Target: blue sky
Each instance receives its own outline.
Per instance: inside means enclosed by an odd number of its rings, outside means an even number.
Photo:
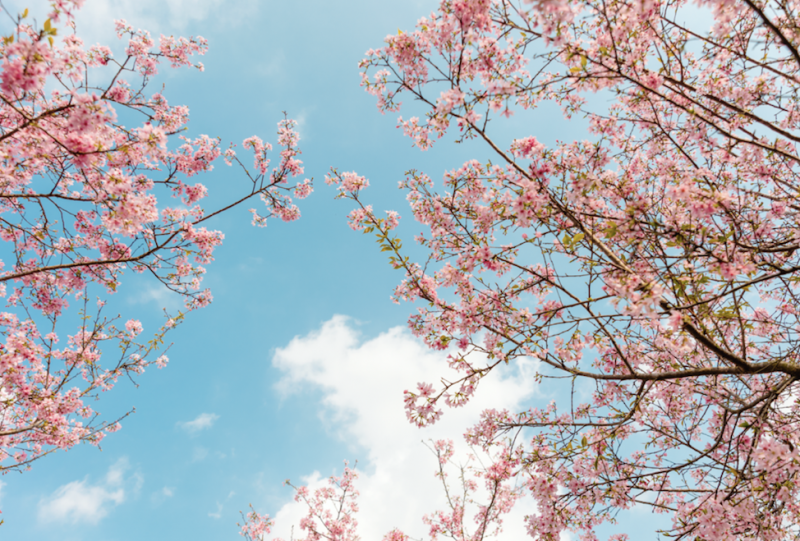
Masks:
[[[300,516],[283,479],[316,481],[340,470],[344,459],[360,461],[363,539],[376,539],[395,525],[420,538],[424,532],[420,517],[440,503],[432,454],[419,442],[430,437],[457,439],[483,407],[521,407],[526,403],[553,398],[530,381],[532,366],[522,365],[487,384],[474,405],[450,414],[435,428],[423,432],[405,423],[401,391],[421,380],[436,381],[443,373],[443,355],[427,351],[405,328],[412,306],[391,304],[388,296],[402,275],[392,270],[372,239],[349,230],[344,217],[351,207],[322,182],[329,166],[367,176],[373,185],[365,195],[377,210],[394,209],[410,219],[403,193],[395,189],[405,170],[419,168],[435,179],[470,158],[487,156],[480,146],[443,141],[422,154],[395,128],[396,116],[379,114],[373,98],[360,89],[357,63],[367,49],[380,47],[386,35],[409,27],[436,7],[432,0],[373,1],[88,0],[78,19],[79,34],[89,43],[115,44],[112,19],[121,18],[154,34],[203,35],[210,43],[205,72],[162,70],[168,101],[190,106],[192,135],[204,133],[237,143],[254,133],[271,142],[282,110],[298,121],[307,176],[315,177],[316,192],[301,204],[302,220],[289,224],[272,221],[266,229],[251,228],[246,208],[220,217],[213,225],[227,235],[205,280],[216,299],[210,307],[193,314],[171,335],[170,366],[143,374],[138,388],[123,382],[94,406],[108,418],[137,409],[101,448],[83,447],[42,459],[27,473],[2,477],[0,538],[13,540],[120,541],[147,539],[236,540],[238,513],[250,503],[278,518],[278,533],[288,537],[288,526]],[[145,332],[157,328],[161,308],[179,302],[145,279],[127,276],[112,308],[145,324]],[[503,134],[507,139],[532,133],[546,143],[583,137],[581,121],[568,123],[548,109],[509,121]],[[211,193],[209,206],[247,189],[242,176],[221,164],[202,180]],[[531,509],[522,506],[507,528],[508,540],[522,537],[520,518]],[[422,229],[405,218],[400,230],[408,240]],[[33,14],[44,14],[40,2],[14,2],[9,9],[30,7]]]

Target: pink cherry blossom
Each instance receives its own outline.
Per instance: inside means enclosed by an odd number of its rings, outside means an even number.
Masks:
[[[225,235],[208,227],[209,219],[251,199],[261,198],[265,205],[258,215],[261,224],[276,216],[286,221],[300,216],[291,196],[304,198],[313,191],[310,179],[291,187],[288,179],[303,174],[294,122],[286,118],[278,124],[279,164],[272,169],[247,170],[232,150],[224,154],[228,163],[240,165],[245,180],[243,189],[225,187],[231,198],[220,207],[205,210],[198,205],[210,189],[188,178],[211,170],[221,153],[219,139],[203,135],[192,139],[180,136],[189,119],[186,106],[170,105],[161,92],[151,93],[147,82],[165,60],[171,67],[202,66],[192,60],[208,49],[204,38],[161,37],[157,46],[149,34],[118,20],[114,29],[126,48],[123,58],[114,58],[109,48],[98,44],[85,49],[82,40],[70,32],[62,39],[63,24],[74,26],[73,16],[83,0],[53,0],[49,18],[39,27],[34,16],[20,17],[14,31],[0,46],[1,127],[0,150],[0,209],[4,224],[0,232],[7,256],[0,264],[0,294],[6,298],[5,312],[0,313],[0,468],[5,473],[28,468],[35,460],[55,450],[66,450],[82,442],[98,445],[105,435],[120,429],[119,419],[103,419],[94,402],[123,376],[135,377],[153,364],[162,368],[169,362],[161,349],[167,332],[183,322],[186,312],[209,305],[213,295],[201,286],[204,273]],[[166,315],[166,323],[144,340],[141,321],[107,314],[103,298],[121,289],[124,272],[146,273],[186,301],[184,311]],[[269,144],[260,144],[254,149],[258,166],[268,163]],[[128,127],[117,118],[117,110],[129,111]]]
[[[440,187],[421,171],[411,171],[401,186],[424,232],[415,238],[428,257],[416,264],[403,249],[393,221],[375,215],[363,190],[341,189],[338,196],[356,204],[348,218],[352,228],[376,235],[392,266],[405,272],[393,299],[419,303],[409,327],[433,349],[448,351],[455,376],[404,393],[408,421],[423,427],[438,421],[445,407],[460,407],[479,392],[480,382],[502,365],[535,360],[541,381],[574,382],[548,407],[514,413],[489,410],[467,434],[468,442],[497,458],[484,474],[488,480],[514,480],[538,505],[525,522],[533,539],[556,539],[570,531],[588,540],[619,511],[641,504],[672,518],[668,537],[714,541],[739,539],[780,540],[792,537],[800,526],[798,382],[800,341],[796,291],[800,262],[797,196],[800,58],[796,28],[797,2],[683,1],[447,0],[410,30],[401,30],[361,60],[362,86],[375,97],[381,112],[401,110],[404,96],[425,108],[398,119],[398,127],[420,150],[428,150],[450,131],[458,142],[475,138],[493,156],[445,173]],[[530,132],[507,144],[501,118],[545,105],[559,106],[565,118],[582,117],[589,126],[583,140],[542,144],[548,127],[531,123]],[[431,539],[441,535],[458,538],[464,510],[457,505],[428,517]],[[345,175],[332,170],[328,181],[341,185]],[[710,28],[696,10],[709,9]]]

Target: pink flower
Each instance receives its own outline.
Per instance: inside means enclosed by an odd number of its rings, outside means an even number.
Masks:
[[[140,321],[131,319],[126,322],[125,327],[128,332],[133,336],[139,335],[142,331],[142,325]]]

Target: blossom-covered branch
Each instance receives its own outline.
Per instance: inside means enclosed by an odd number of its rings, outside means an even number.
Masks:
[[[208,219],[257,197],[263,200],[265,210],[253,211],[255,224],[263,225],[270,216],[290,221],[300,217],[292,197],[306,197],[312,189],[309,179],[292,185],[289,179],[303,174],[295,123],[287,118],[278,124],[278,160],[270,167],[272,146],[252,136],[243,145],[254,154],[254,169],[247,168],[233,149],[220,150],[220,140],[206,136],[187,138],[188,107],[170,104],[161,92],[148,93],[148,84],[165,61],[172,67],[204,67],[191,59],[207,50],[204,38],[161,37],[157,42],[146,32],[117,20],[116,33],[126,47],[118,59],[107,46],[86,47],[76,34],[60,35],[74,26],[73,14],[83,0],[59,0],[41,27],[27,13],[7,18],[7,34],[0,45],[0,237],[2,244],[0,295],[5,298],[7,311],[0,314],[0,472],[18,470],[56,449],[67,449],[82,441],[99,444],[104,434],[120,428],[116,420],[103,420],[89,403],[123,376],[134,376],[153,364],[164,366],[168,360],[163,354],[164,334],[184,320],[184,313],[207,305],[213,297],[201,285],[205,267],[224,238],[221,232],[205,228]],[[130,271],[147,274],[185,299],[185,311],[167,315],[166,323],[147,341],[141,340],[142,326],[138,320],[106,316],[105,297],[121,288],[121,275]],[[242,190],[219,208],[206,211],[199,205],[208,192],[206,186],[188,180],[212,169],[215,161],[222,155],[227,163],[240,165],[247,180]]]
[[[424,301],[409,323],[431,348],[453,351],[450,365],[460,376],[437,387],[424,383],[404,397],[410,421],[422,425],[437,421],[443,403],[454,408],[467,402],[496,367],[522,357],[540,362],[539,378],[564,383],[564,399],[523,412],[486,411],[467,439],[487,450],[512,443],[523,456],[518,474],[539,506],[526,520],[533,539],[555,539],[568,529],[594,540],[597,528],[633,506],[642,505],[670,518],[669,535],[679,539],[785,539],[800,526],[800,445],[798,304],[800,153],[798,2],[791,1],[567,0],[446,0],[413,30],[392,35],[362,61],[363,84],[384,112],[401,110],[403,96],[425,109],[424,117],[400,118],[399,125],[422,151],[431,148],[448,130],[485,143],[493,161],[472,160],[445,174],[442,190],[424,173],[411,170],[403,183],[415,218],[430,230],[416,239],[431,255],[426,263],[411,262],[393,231],[398,223],[376,215],[362,197],[366,179],[355,185],[337,171],[330,177],[357,206],[349,218],[354,228],[376,233],[393,266],[407,275],[395,292],[396,300]],[[494,125],[547,103],[558,105],[566,119],[579,115],[588,122],[588,139],[547,147],[532,134],[502,145]]]

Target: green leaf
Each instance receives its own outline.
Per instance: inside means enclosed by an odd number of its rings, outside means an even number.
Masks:
[[[581,58],[581,67],[584,68],[587,66],[588,61],[587,57],[583,56]]]
[[[584,233],[578,233],[573,237],[572,244],[574,245],[580,242],[585,237]]]
[[[51,25],[51,21],[49,18],[45,21],[44,25],[44,29],[46,32],[50,32],[52,28]]]
[[[23,12],[21,16],[22,20],[23,19],[27,17],[29,12],[27,8],[23,11]]]

